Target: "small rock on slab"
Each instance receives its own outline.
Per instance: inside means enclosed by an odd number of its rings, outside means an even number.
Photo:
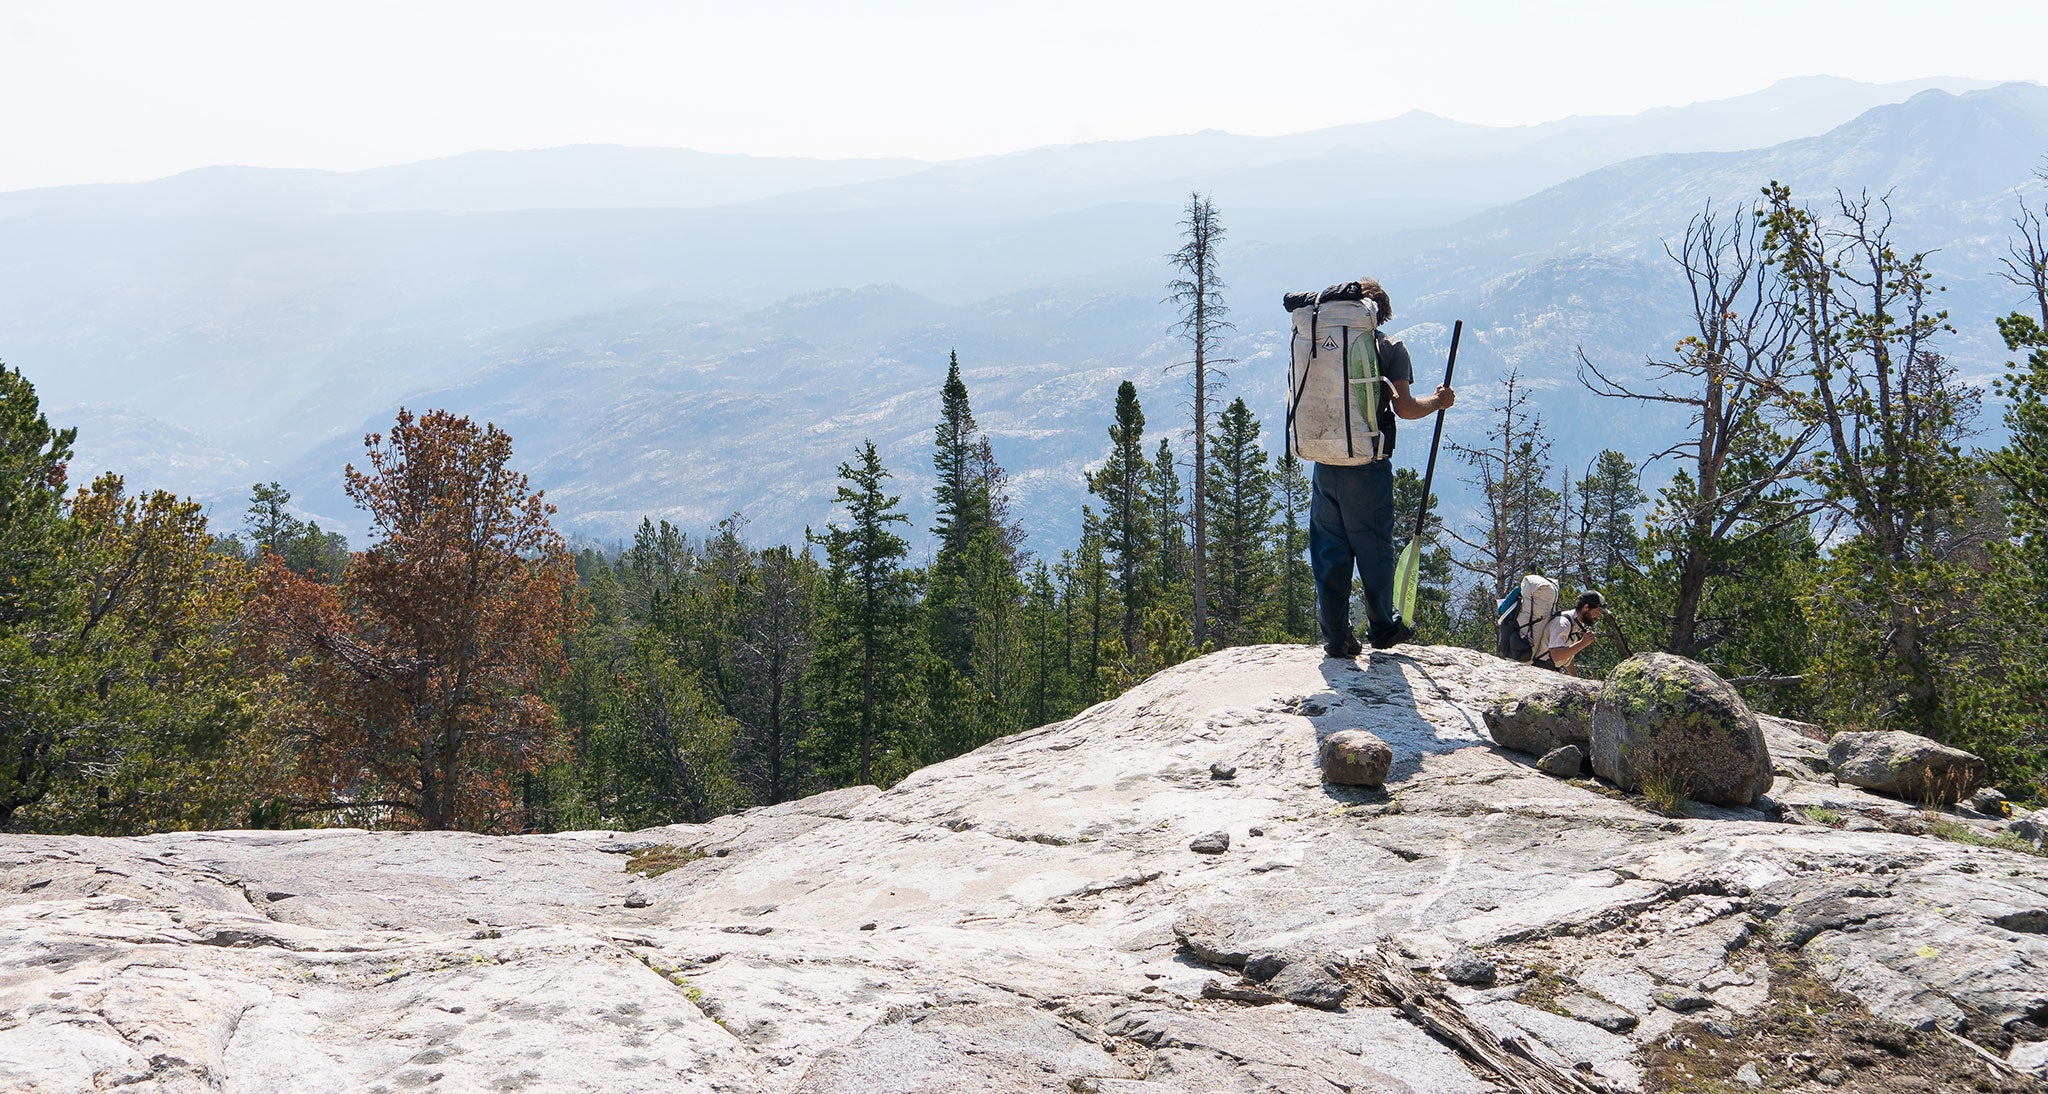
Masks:
[[[1573,778],[1580,774],[1584,761],[1584,752],[1576,745],[1564,745],[1545,753],[1537,762],[1538,769],[1550,775],[1560,778]]]
[[[1472,986],[1487,986],[1496,983],[1497,973],[1495,965],[1471,950],[1461,947],[1442,963],[1441,970],[1447,979],[1453,983]]]
[[[1221,854],[1228,850],[1230,845],[1230,838],[1227,832],[1213,832],[1196,837],[1188,846],[1190,851],[1203,854]]]
[[[1893,731],[1837,733],[1829,743],[1829,759],[1840,781],[1905,801],[1950,804],[1972,795],[1989,773],[1984,759],[1915,734]]]
[[[1237,773],[1237,768],[1233,765],[1218,763],[1212,763],[1209,769],[1210,779],[1220,781],[1235,780]]]
[[[1243,968],[1244,974],[1247,978],[1256,982],[1264,982],[1272,979],[1288,965],[1301,958],[1299,953],[1266,953],[1255,955],[1245,962]]]
[[[628,893],[624,903],[627,908],[645,908],[653,905],[653,898],[644,891],[636,889]]]
[[[1320,748],[1320,764],[1323,782],[1330,784],[1374,788],[1383,786],[1392,762],[1392,749],[1375,735],[1362,730],[1347,730],[1334,733],[1323,739]]]
[[[1313,958],[1291,961],[1263,985],[1265,990],[1295,1004],[1329,1010],[1341,1005],[1348,991],[1348,985],[1323,961]]]
[[[2048,837],[2048,825],[2044,825],[2038,815],[2029,816],[2015,819],[2006,825],[2005,831],[2009,834],[2032,843],[2037,847],[2043,846],[2044,837]]]
[[[1680,1013],[1686,1013],[1712,1006],[1712,1000],[1697,992],[1682,990],[1665,990],[1654,993],[1655,1002],[1666,1009]]]
[[[1233,944],[1232,931],[1204,916],[1191,914],[1182,917],[1173,925],[1173,931],[1180,943],[1199,959],[1211,964],[1242,969],[1254,955]]]
[[[1558,1005],[1573,1017],[1614,1034],[1624,1034],[1633,1029],[1639,1024],[1639,1019],[1633,1014],[1603,999],[1584,993],[1576,993],[1559,998]]]

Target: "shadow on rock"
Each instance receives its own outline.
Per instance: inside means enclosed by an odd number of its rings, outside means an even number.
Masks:
[[[1320,755],[1327,757],[1332,736],[1360,731],[1385,744],[1391,755],[1382,780],[1385,785],[1406,781],[1420,772],[1424,756],[1488,745],[1484,739],[1471,739],[1446,738],[1420,710],[1411,671],[1429,681],[1428,667],[1405,655],[1376,650],[1361,662],[1325,659],[1320,669],[1328,690],[1303,699],[1298,711],[1312,722]],[[1326,796],[1347,804],[1385,802],[1389,793],[1380,785],[1347,785],[1325,781]]]

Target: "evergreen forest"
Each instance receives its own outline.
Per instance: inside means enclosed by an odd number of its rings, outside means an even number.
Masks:
[[[445,411],[401,412],[341,474],[370,534],[365,546],[293,515],[289,484],[256,484],[238,524],[118,475],[70,481],[75,432],[51,421],[22,373],[0,365],[0,830],[114,834],[180,829],[331,825],[506,832],[633,828],[706,819],[852,784],[886,785],[1003,736],[1067,718],[1167,667],[1229,645],[1319,642],[1306,547],[1312,476],[1243,399],[1221,400],[1214,346],[1227,325],[1221,217],[1194,194],[1166,289],[1182,309],[1187,401],[1145,408],[1131,382],[1102,393],[1102,447],[1073,528],[1027,530],[1013,514],[1010,480],[953,358],[938,390],[929,451],[935,519],[916,528],[872,440],[838,463],[836,503],[799,543],[757,543],[742,513],[700,530],[646,521],[628,544],[568,544],[502,429]],[[1582,468],[1552,460],[1540,392],[1514,373],[1452,410],[1437,481],[1461,481],[1472,504],[1451,512],[1423,492],[1427,420],[1404,433],[1395,486],[1397,548],[1424,526],[1417,641],[1494,649],[1494,605],[1527,572],[1606,594],[1614,621],[1579,661],[1594,676],[1629,654],[1661,649],[1701,661],[1736,683],[1755,709],[1839,728],[1911,730],[1983,755],[2010,797],[2040,799],[2048,760],[2048,210],[2020,209],[2002,273],[2032,304],[1994,321],[2012,360],[1987,391],[1943,353],[1954,328],[1930,257],[1895,235],[1883,198],[1840,193],[1817,199],[1772,183],[1745,209],[1704,208],[1667,248],[1689,288],[1695,327],[1651,361],[1579,359],[1578,377],[1620,415],[1656,410],[1678,423],[1659,452],[1604,451]],[[1433,388],[1435,362],[1416,361],[1417,391]]]

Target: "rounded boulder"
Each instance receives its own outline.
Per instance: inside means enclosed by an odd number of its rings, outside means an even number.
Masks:
[[[1575,746],[1583,752],[1590,749],[1590,728],[1592,716],[1601,688],[1599,682],[1551,673],[1540,673],[1536,681],[1522,681],[1514,694],[1504,695],[1483,709],[1482,716],[1492,738],[1502,747],[1540,757],[1566,746]]]
[[[1646,780],[1657,781],[1691,799],[1715,805],[1747,806],[1770,789],[1773,779],[1772,762],[1757,718],[1732,686],[1705,666],[1671,654],[1647,653],[1626,659],[1609,674],[1593,712],[1592,763],[1596,775],[1628,790],[1642,790]]]
[[[1840,732],[1830,740],[1829,762],[1841,782],[1904,800],[1949,805],[1972,795],[1988,777],[1988,766],[1982,758],[1919,735],[1898,731]]]

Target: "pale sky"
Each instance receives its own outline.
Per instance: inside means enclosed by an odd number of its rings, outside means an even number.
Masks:
[[[1321,3],[1200,0],[1031,0],[1010,4],[939,3],[934,0],[676,0],[445,0],[265,0],[0,0],[0,190],[80,182],[141,180],[213,164],[358,169],[474,150],[612,143],[772,155],[962,157],[1053,144],[1217,129],[1267,135],[1384,118],[1416,108],[1479,124],[1527,124],[1575,114],[1619,114],[1752,92],[1786,76],[1828,74],[1876,82],[1937,76],[2048,81],[2048,1],[1952,0],[1942,3],[1729,0],[1523,3],[1492,0]]]

